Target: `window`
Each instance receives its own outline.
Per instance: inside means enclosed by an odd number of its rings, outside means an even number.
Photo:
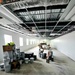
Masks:
[[[29,45],[29,39],[26,39],[26,45]]]
[[[30,39],[30,43],[32,46],[33,42],[33,39]]]
[[[6,44],[12,42],[12,36],[10,35],[4,34],[5,45]]]
[[[21,36],[19,39],[20,46],[23,46],[23,38]]]
[[[36,42],[36,40],[34,39],[32,39],[32,44],[35,44]]]

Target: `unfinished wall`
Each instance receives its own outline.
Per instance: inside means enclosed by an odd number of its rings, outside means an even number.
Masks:
[[[31,37],[19,34],[20,33],[14,33],[16,32],[9,31],[5,29],[1,29],[0,27],[0,61],[4,60],[3,59],[3,50],[2,45],[5,45],[4,36],[4,34],[11,35],[12,36],[12,40],[16,45],[17,48],[20,48],[21,51],[24,51],[36,46],[37,44],[37,42],[34,43],[36,44],[31,44],[27,45],[26,42],[26,40],[27,38],[32,39],[37,39],[37,37]],[[22,37],[23,39],[23,46],[20,46],[19,41],[19,37]]]
[[[70,33],[62,36],[53,40],[51,40],[52,47],[58,48],[56,49],[60,51],[63,53],[74,60],[75,60],[75,31],[74,31]]]

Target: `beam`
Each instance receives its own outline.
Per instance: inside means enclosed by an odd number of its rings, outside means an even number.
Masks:
[[[30,31],[32,31],[29,26],[25,23],[23,24],[19,24],[23,26]]]
[[[52,33],[57,26],[58,24],[61,20],[60,18],[55,25],[51,33],[50,34]]]
[[[59,22],[59,23],[56,27],[56,28],[59,27],[64,27],[64,25],[65,25],[69,22],[71,21],[67,21],[65,22]],[[47,23],[47,27],[52,26],[53,26],[54,29],[54,27],[56,23],[57,22],[50,22],[52,23]],[[45,23],[38,23],[34,22],[36,23],[38,27],[40,27],[44,26]],[[32,23],[26,24],[30,27],[34,27],[34,24]],[[74,26],[75,24],[75,22],[73,22],[68,26]]]
[[[36,14],[30,14],[33,15],[42,15],[46,13],[38,13]],[[50,15],[54,13],[55,14],[56,13],[60,13],[58,12],[51,12],[53,13],[48,13],[46,14],[50,14]],[[21,16],[17,16],[20,17],[24,17],[29,15],[19,15]],[[61,13],[63,13],[62,11]],[[36,11],[35,10],[35,12],[36,12]],[[26,13],[26,12],[25,11],[25,13]]]
[[[70,0],[69,4],[68,4],[66,9],[64,13],[61,17],[60,20],[63,20],[69,13],[75,5],[75,0]],[[72,15],[73,15],[73,14],[72,13]]]
[[[47,20],[46,22],[48,23],[56,23],[58,21],[53,21]],[[36,21],[34,22],[39,24],[40,23],[46,23],[44,22],[46,21],[41,21],[43,20],[39,21]],[[63,23],[61,24],[65,23],[68,23],[69,21],[70,20],[65,21],[63,20],[58,23]],[[33,24],[33,22],[27,21],[29,22],[24,22],[27,24]]]
[[[61,31],[71,23],[73,22],[71,20],[69,23],[62,28],[56,33],[59,33]]]
[[[51,27],[55,27],[53,25],[51,26],[47,26],[48,28]],[[38,28],[41,28],[45,26],[43,26],[38,26]],[[65,25],[61,26],[62,25],[56,27],[58,27],[59,28],[64,26]],[[69,27],[68,25],[67,27]]]
[[[47,7],[45,5],[45,37],[46,35],[46,28],[47,24],[46,21],[47,15],[46,10],[47,12]]]
[[[66,8],[68,4],[64,4],[62,5],[55,5],[47,6],[47,9],[62,9]]]
[[[61,13],[62,13],[62,9],[61,8],[57,17],[58,19]]]
[[[36,11],[39,10],[37,11],[41,10],[45,10],[45,7],[43,6],[39,6],[41,7],[37,7],[27,8],[27,9],[29,12],[32,11]],[[23,9],[14,10],[14,12],[26,12],[26,10],[25,8]]]
[[[51,5],[47,6],[47,9],[62,9],[66,8],[67,4],[63,4],[65,5]],[[27,8],[29,12],[32,11],[33,11],[45,10],[45,7],[43,6],[37,6],[39,7],[35,7]],[[24,9],[19,9],[13,11],[15,12],[25,12],[27,11],[23,8]]]
[[[36,29],[38,30],[38,28],[36,24],[30,14],[27,8],[25,8],[29,15],[29,17],[30,17],[34,24]],[[38,32],[37,31],[37,33],[38,33]],[[40,36],[40,33],[39,34]]]

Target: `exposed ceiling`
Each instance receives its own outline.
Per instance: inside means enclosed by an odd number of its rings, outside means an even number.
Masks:
[[[61,17],[70,1],[71,0],[14,0],[17,2],[7,3],[3,3],[4,6],[8,9],[15,15],[24,22],[20,24],[31,32],[36,33],[41,35],[39,36],[46,37],[56,37],[61,35],[64,34],[64,33],[69,31],[74,27],[75,23],[74,21],[66,20],[68,21],[60,21],[60,17]]]

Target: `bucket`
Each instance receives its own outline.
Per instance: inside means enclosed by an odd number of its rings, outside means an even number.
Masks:
[[[9,66],[5,66],[5,72],[8,73],[11,71],[11,65],[7,65]]]
[[[7,66],[11,64],[9,64],[10,60],[9,59],[5,60],[4,58],[4,66]]]
[[[25,58],[25,62],[26,64],[29,63],[29,59],[27,58]]]
[[[30,59],[30,63],[33,63],[34,59],[32,56]]]

